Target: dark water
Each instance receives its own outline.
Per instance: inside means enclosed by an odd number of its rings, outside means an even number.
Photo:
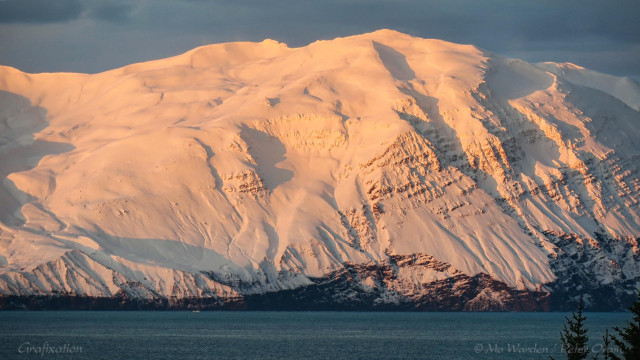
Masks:
[[[267,359],[533,359],[548,359],[548,355],[563,358],[559,343],[559,332],[564,322],[564,313],[380,313],[358,312],[62,312],[0,312],[0,359]],[[593,347],[598,351],[605,328],[624,325],[632,316],[628,313],[587,313],[587,320]]]

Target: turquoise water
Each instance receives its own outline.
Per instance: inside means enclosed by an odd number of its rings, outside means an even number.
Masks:
[[[564,323],[564,313],[389,313],[353,312],[75,312],[0,312],[0,359],[284,359],[548,359],[548,355],[563,356],[559,347],[559,333]],[[598,351],[605,328],[624,325],[632,316],[628,313],[587,313],[587,323],[594,348]]]

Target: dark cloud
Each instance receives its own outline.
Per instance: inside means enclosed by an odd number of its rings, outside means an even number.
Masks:
[[[123,23],[129,19],[130,15],[134,8],[134,6],[128,3],[112,3],[108,2],[110,3],[99,4],[88,11],[88,15],[93,18],[99,20],[115,23]]]
[[[617,42],[624,42],[631,43],[640,41],[640,23],[636,20],[640,14],[640,2],[620,0],[612,1],[567,0],[550,2],[545,0],[532,2],[517,2],[505,12],[509,17],[508,22],[513,24],[512,29],[516,34],[526,40],[532,41],[565,39],[569,40],[595,36],[607,38]]]
[[[0,2],[0,23],[47,23],[64,22],[76,19],[82,14],[83,7],[79,0],[5,0]]]
[[[21,23],[42,24],[67,22],[79,19],[84,16],[98,20],[119,23],[126,21],[134,8],[135,7],[125,0],[84,0],[0,0],[0,23]]]

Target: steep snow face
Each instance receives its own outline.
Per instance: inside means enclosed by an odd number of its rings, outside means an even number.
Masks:
[[[586,69],[570,63],[565,63],[561,64],[546,62],[537,64],[537,66],[561,77],[565,80],[580,85],[603,91],[618,99],[626,104],[633,109],[640,111],[640,84],[629,78],[620,78]]]
[[[551,291],[547,285],[596,259],[614,264],[597,268],[598,282],[607,285],[617,281],[628,285],[639,279],[637,238],[640,234],[640,182],[638,178],[640,123],[638,84],[626,80],[550,63],[534,65],[484,52],[472,46],[416,38],[385,30],[358,36],[318,42],[299,49],[275,41],[219,44],[202,47],[172,58],[133,65],[99,74],[26,74],[7,67],[0,68],[0,292],[5,295],[62,294],[94,296],[167,297],[231,297],[297,288],[342,270],[346,264],[386,264],[391,258],[420,254],[456,270],[449,273],[413,265],[400,269],[394,293],[419,299],[421,286],[455,276],[485,276],[518,291]],[[583,262],[554,264],[573,244],[564,234],[577,242],[592,241]],[[604,250],[608,242],[620,243],[614,252]]]

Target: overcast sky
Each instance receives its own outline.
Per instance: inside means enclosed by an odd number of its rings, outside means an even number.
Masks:
[[[467,43],[508,56],[521,58],[532,62],[545,61],[571,62],[599,71],[640,79],[640,1],[636,0],[489,0],[156,0],[0,0],[0,64],[12,66],[28,72],[74,71],[94,73],[136,62],[172,56],[204,44],[232,41],[259,41],[270,38],[285,42],[290,46],[302,46],[317,40],[368,32],[382,28],[388,28],[425,38],[437,38],[460,43]]]

